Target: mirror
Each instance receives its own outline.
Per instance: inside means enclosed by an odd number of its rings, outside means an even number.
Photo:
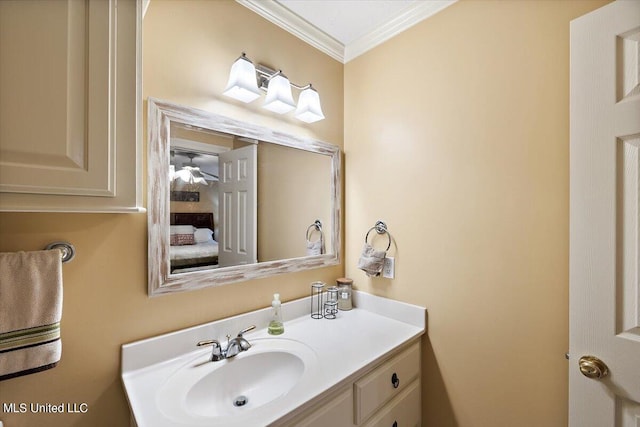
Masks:
[[[292,135],[200,110],[150,98],[148,102],[148,228],[149,294],[154,295],[219,285],[277,274],[338,264],[340,257],[341,170],[339,147],[327,143]]]

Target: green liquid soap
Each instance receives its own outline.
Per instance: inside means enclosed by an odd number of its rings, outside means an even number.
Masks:
[[[274,320],[271,320],[268,326],[268,333],[272,335],[279,335],[284,333],[284,327],[282,323]]]
[[[281,303],[279,298],[279,294],[276,293],[272,302],[272,309],[273,307],[272,318],[268,325],[267,332],[272,335],[279,335],[284,333],[284,326],[282,321],[281,312]]]

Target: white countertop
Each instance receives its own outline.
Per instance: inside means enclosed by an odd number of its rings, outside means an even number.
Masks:
[[[200,340],[216,338],[223,342],[221,338],[228,334],[233,336],[244,327],[254,324],[259,328],[246,334],[245,339],[259,343],[263,338],[296,340],[305,344],[315,352],[317,365],[306,378],[286,395],[249,412],[225,420],[224,427],[237,425],[243,427],[268,425],[284,417],[293,411],[304,407],[317,397],[355,377],[400,346],[422,335],[426,328],[426,309],[420,307],[354,291],[354,309],[350,311],[339,311],[337,319],[311,319],[309,315],[310,301],[306,298],[286,303],[282,307],[285,329],[285,333],[275,337],[267,334],[266,329],[271,308],[264,309],[122,346],[122,377],[127,397],[138,427],[218,425],[209,418],[193,417],[177,420],[166,416],[158,405],[157,392],[178,369],[188,363],[225,363],[221,362],[207,362],[211,353],[211,348],[199,348],[194,345]]]

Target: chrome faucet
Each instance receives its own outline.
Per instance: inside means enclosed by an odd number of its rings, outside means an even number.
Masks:
[[[242,335],[254,329],[255,329],[255,325],[253,325],[239,332],[236,337],[229,341],[229,336],[227,336],[228,342],[226,352],[226,357],[229,358],[233,357],[243,351],[247,351],[251,346],[251,345]]]
[[[227,345],[224,349],[218,340],[207,340],[198,342],[196,346],[205,346],[212,345],[212,352],[210,360],[213,362],[222,360],[227,358],[231,358],[243,351],[246,351],[252,346],[242,335],[256,328],[252,325],[240,331],[235,338],[231,339],[229,335],[227,335]]]

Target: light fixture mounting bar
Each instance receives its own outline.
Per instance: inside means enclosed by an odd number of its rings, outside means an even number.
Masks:
[[[280,70],[275,70],[261,64],[256,64],[255,69],[258,76],[258,86],[262,91],[267,91],[268,83],[271,78],[278,74],[283,72]],[[289,85],[299,90],[307,89],[311,87],[311,83],[304,86],[301,86],[289,81]]]
[[[223,94],[242,102],[247,103],[251,102],[258,98],[262,92],[266,92],[263,108],[280,114],[284,114],[295,109],[295,117],[307,123],[313,123],[325,118],[321,106],[318,92],[310,84],[303,86],[293,83],[279,70],[277,71],[259,63],[255,65],[243,53],[232,65],[227,86]],[[291,87],[297,88],[301,92],[296,106],[291,91]]]

